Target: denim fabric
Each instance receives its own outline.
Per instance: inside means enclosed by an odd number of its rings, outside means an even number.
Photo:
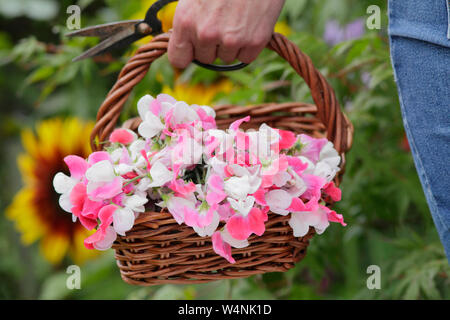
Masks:
[[[447,37],[449,22],[448,0],[389,0],[389,30],[392,62],[399,93],[400,102],[404,125],[408,138],[418,174],[436,227],[450,263],[450,41]]]

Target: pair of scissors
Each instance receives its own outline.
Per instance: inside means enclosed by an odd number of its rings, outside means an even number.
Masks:
[[[155,36],[162,33],[162,23],[157,17],[158,12],[169,3],[177,1],[178,0],[159,0],[152,5],[147,12],[144,20],[131,20],[109,23],[85,28],[66,34],[69,37],[99,37],[101,41],[99,44],[89,49],[79,56],[73,59],[73,62],[100,55],[108,51],[128,46],[138,40],[147,36]],[[231,65],[221,65],[207,64],[194,60],[193,62],[200,66],[210,70],[219,71],[231,71],[241,69],[248,65],[244,63],[239,63]]]

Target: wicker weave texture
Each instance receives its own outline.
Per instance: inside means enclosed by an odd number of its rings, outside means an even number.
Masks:
[[[253,235],[249,238],[249,246],[242,249],[232,249],[232,253],[237,263],[231,264],[213,251],[210,237],[200,238],[191,227],[184,225],[178,225],[169,212],[150,211],[140,215],[132,229],[124,236],[119,237],[113,246],[116,258],[123,280],[134,285],[153,285],[171,283],[200,283],[223,279],[240,278],[268,272],[284,272],[291,268],[305,256],[309,241],[314,234],[313,227],[305,237],[295,238],[291,228],[288,224],[289,217],[270,213],[264,235],[260,237]],[[345,154],[352,145],[353,127],[340,109],[333,90],[323,76],[314,67],[309,57],[300,51],[295,45],[280,34],[274,34],[268,48],[276,52],[287,61],[305,81],[310,88],[315,105],[302,103],[267,104],[251,106],[238,106],[228,105],[214,107],[217,114],[216,122],[219,128],[225,129],[234,121],[250,114],[252,122],[241,125],[243,129],[258,128],[263,122],[274,128],[284,129],[317,137],[326,137],[333,142],[342,158],[340,174],[334,180],[339,185],[345,166]],[[100,108],[97,117],[97,122],[91,136],[91,144],[94,151],[102,148],[96,141],[106,141],[115,126],[123,106],[135,85],[141,81],[146,74],[152,62],[166,52],[170,34],[164,34],[155,38],[148,44],[142,46],[123,68],[116,83]],[[141,119],[131,119],[123,125],[131,129],[136,129]],[[331,206],[329,199],[324,199]]]

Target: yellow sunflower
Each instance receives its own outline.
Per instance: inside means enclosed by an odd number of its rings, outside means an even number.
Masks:
[[[18,156],[18,165],[21,173],[24,186],[15,196],[12,203],[6,210],[6,215],[15,222],[16,227],[21,234],[23,243],[27,245],[39,240],[42,254],[50,263],[59,264],[67,254],[78,264],[98,254],[95,250],[86,250],[82,241],[92,233],[84,229],[79,222],[73,224],[71,215],[59,208],[58,199],[59,195],[53,189],[53,177],[58,172],[69,172],[63,161],[64,157],[71,154],[78,155],[85,158],[90,154],[89,137],[94,123],[83,123],[75,118],[63,120],[56,118],[41,122],[36,126],[36,135],[29,129],[24,130],[22,134],[22,142],[26,152]]]
[[[210,85],[197,84],[193,85],[187,84],[189,83],[176,82],[174,88],[170,88],[169,86],[163,86],[163,92],[172,96],[177,100],[184,101],[189,104],[205,105],[209,105],[213,102],[215,97],[220,93],[229,93],[233,90],[233,85],[231,81],[227,79],[225,79]]]

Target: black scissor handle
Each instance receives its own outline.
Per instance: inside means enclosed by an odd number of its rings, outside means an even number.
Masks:
[[[158,12],[164,7],[168,4],[172,2],[179,1],[177,0],[159,0],[152,5],[147,12],[146,16],[144,21],[151,27],[152,31],[152,35],[156,35],[162,33],[162,23],[157,17]],[[244,63],[239,63],[231,65],[223,65],[207,64],[194,60],[193,62],[199,66],[210,70],[222,72],[239,70],[249,65]]]

